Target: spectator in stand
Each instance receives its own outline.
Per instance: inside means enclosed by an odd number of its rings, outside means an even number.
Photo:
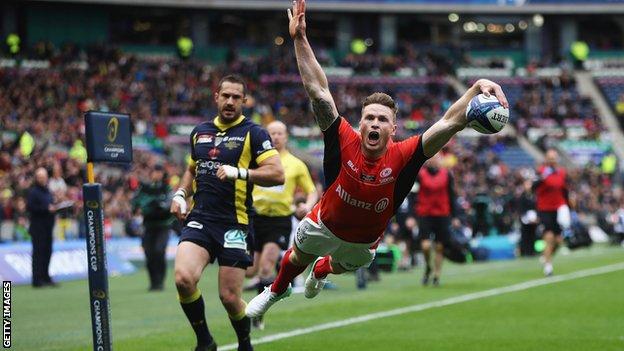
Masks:
[[[611,149],[607,154],[605,154],[601,161],[601,168],[602,174],[609,178],[609,180],[613,180],[614,176],[617,171],[617,157]]]
[[[48,188],[57,199],[62,199],[67,191],[67,186],[65,181],[62,175],[62,169],[60,163],[55,162],[52,170],[52,177],[50,177]]]
[[[246,114],[262,121],[282,120],[290,127],[303,127],[310,139],[316,138],[305,93],[298,81],[289,81],[289,75],[298,69],[287,46],[275,47],[264,57],[234,57],[228,65],[218,65],[207,70],[202,62],[182,62],[165,59],[145,60],[124,53],[113,47],[92,47],[82,50],[74,44],[59,48],[42,43],[37,45],[36,56],[51,61],[50,69],[3,68],[0,73],[0,197],[3,209],[3,240],[27,240],[28,217],[23,209],[36,167],[46,167],[51,173],[50,186],[56,189],[60,180],[56,164],[60,165],[62,178],[67,187],[62,197],[76,202],[75,208],[64,211],[71,221],[82,221],[81,202],[81,186],[85,177],[84,165],[68,156],[69,149],[83,136],[82,112],[89,108],[130,113],[133,118],[135,136],[164,139],[168,133],[166,121],[171,116],[213,117],[217,112],[210,98],[223,71],[238,72],[250,77],[249,94],[254,102],[248,104]],[[411,43],[399,42],[399,54],[389,59],[373,53],[345,59],[340,65],[360,70],[364,76],[383,71],[378,77],[363,83],[364,77],[336,83],[335,102],[344,108],[346,118],[352,120],[359,112],[358,102],[376,83],[389,87],[399,104],[397,137],[406,138],[431,124],[455,98],[454,90],[436,77],[450,66],[447,59],[419,50]],[[458,191],[458,214],[468,224],[470,214],[479,214],[484,220],[474,221],[472,230],[478,235],[487,235],[496,217],[499,230],[510,225],[494,215],[516,190],[504,184],[516,182],[521,189],[522,180],[531,176],[527,168],[520,172],[495,164],[489,153],[499,154],[507,140],[497,135],[477,139],[477,147],[466,147],[464,138],[444,151],[444,166],[453,169]],[[525,135],[530,127],[541,131],[571,124],[586,129],[585,139],[598,139],[603,130],[590,101],[578,95],[572,74],[564,73],[559,76],[543,78],[531,77],[509,79],[517,88],[515,113],[518,130]],[[132,215],[128,202],[138,187],[138,179],[148,178],[153,150],[135,150],[135,167],[129,172],[112,166],[98,165],[98,181],[103,184],[107,219],[116,222],[130,220]],[[612,212],[608,207],[619,178],[617,167],[613,177],[603,177],[598,167],[570,170],[570,182],[576,185],[569,193],[578,199],[578,209],[585,215],[601,218]],[[426,70],[426,77],[414,77],[415,83],[390,83],[385,74],[392,75],[402,69],[413,67]],[[168,167],[176,168],[177,156],[166,143],[158,158]],[[327,51],[319,51],[319,60],[328,65],[335,65]],[[502,207],[515,221],[521,217],[517,209],[510,211]],[[548,146],[562,136],[549,136],[544,139]],[[23,136],[24,146],[33,149],[24,154],[19,146]],[[176,185],[179,181],[177,175],[171,179]],[[75,65],[75,61],[83,61],[86,65]],[[624,110],[624,94],[620,99]],[[544,66],[541,61],[533,66]],[[123,234],[114,230],[113,235]]]
[[[617,114],[620,118],[624,117],[624,94],[621,94],[615,105],[615,110]]]
[[[27,207],[26,199],[22,196],[18,196],[15,200],[15,206],[12,212],[12,220],[14,224],[14,228],[13,239],[21,241],[27,240],[31,237],[28,232],[29,223],[28,216],[29,218]]]

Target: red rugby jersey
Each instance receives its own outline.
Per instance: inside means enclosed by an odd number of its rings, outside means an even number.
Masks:
[[[416,214],[421,217],[430,216],[451,216],[451,197],[449,187],[451,178],[447,169],[443,168],[439,169],[437,173],[432,174],[425,168],[420,172],[419,177],[420,189],[418,195],[418,201],[416,207]]]
[[[362,152],[361,137],[345,119],[339,117],[324,133],[324,159],[325,191],[321,199],[307,217],[318,223],[319,210],[322,223],[338,237],[348,242],[361,243],[372,243],[382,236],[387,224],[411,189],[420,168],[427,158],[423,153],[421,137],[415,136],[400,142],[389,141],[386,153],[377,160],[366,159]]]
[[[567,190],[566,183],[566,170],[563,168],[555,168],[542,166],[538,169],[538,173],[543,180],[539,184],[536,189],[536,205],[538,211],[556,211],[561,206],[567,204],[566,195]]]

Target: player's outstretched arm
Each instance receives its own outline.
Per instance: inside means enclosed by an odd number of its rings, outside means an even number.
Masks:
[[[306,91],[310,98],[315,117],[319,126],[323,131],[329,128],[338,116],[337,108],[329,90],[327,78],[316,58],[306,36],[305,9],[305,0],[294,0],[292,11],[288,8],[289,28],[289,32],[294,41],[295,51],[299,71]]]
[[[506,108],[510,108],[504,93],[499,85],[487,79],[480,79],[471,86],[447,111],[444,116],[426,131],[422,137],[422,143],[425,156],[430,157],[437,153],[456,133],[464,129],[468,122],[465,113],[468,105],[473,97],[481,93],[487,96],[494,94],[502,105]]]

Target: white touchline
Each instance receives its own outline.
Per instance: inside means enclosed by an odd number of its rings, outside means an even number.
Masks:
[[[535,287],[576,279],[613,272],[624,269],[624,262],[595,268],[583,270],[561,275],[528,281],[508,286],[491,289],[448,298],[441,300],[389,310],[322,324],[312,327],[295,329],[290,331],[265,336],[258,339],[252,340],[252,344],[256,345],[316,332],[365,322],[378,319],[436,308],[498,295],[525,290]],[[233,350],[237,348],[238,344],[229,344],[219,348],[220,351]]]

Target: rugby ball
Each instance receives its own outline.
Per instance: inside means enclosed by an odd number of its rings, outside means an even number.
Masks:
[[[469,126],[478,132],[485,134],[491,134],[496,133],[503,129],[507,123],[509,118],[509,110],[503,107],[494,95],[487,96],[480,94],[471,99],[471,100],[467,107],[466,114]]]

